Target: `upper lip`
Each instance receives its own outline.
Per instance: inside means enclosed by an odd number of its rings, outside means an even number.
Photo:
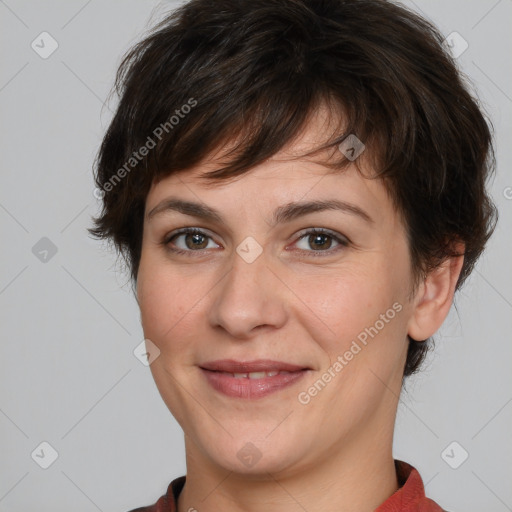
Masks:
[[[231,359],[226,359],[222,360],[218,360],[201,364],[200,367],[207,370],[214,371],[220,371],[230,373],[244,373],[270,371],[286,371],[290,372],[308,369],[302,366],[289,363],[267,359],[262,359],[250,361],[239,361]]]

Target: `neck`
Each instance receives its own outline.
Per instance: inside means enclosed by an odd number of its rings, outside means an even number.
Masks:
[[[392,427],[369,437],[362,435],[360,440],[345,440],[342,447],[330,447],[329,452],[313,464],[292,471],[246,475],[225,470],[205,460],[190,439],[186,438],[187,467],[187,479],[178,501],[178,512],[186,512],[195,509],[201,512],[217,512],[224,509],[233,512],[258,512],[263,509],[269,512],[284,512],[302,510],[321,510],[325,512],[372,511],[380,505],[398,489],[398,485],[392,450]]]

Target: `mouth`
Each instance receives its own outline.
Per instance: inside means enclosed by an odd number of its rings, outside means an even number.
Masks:
[[[206,370],[224,372],[233,374],[238,373],[238,374],[260,372],[293,372],[311,368],[295,364],[267,359],[262,359],[251,361],[238,361],[231,359],[224,359],[201,364],[200,367]]]
[[[279,361],[267,360],[248,361],[244,362],[232,360],[220,360],[199,365],[200,369],[205,376],[208,383],[215,391],[232,398],[255,399],[264,397],[288,387],[296,383],[303,378],[310,368],[294,364]]]

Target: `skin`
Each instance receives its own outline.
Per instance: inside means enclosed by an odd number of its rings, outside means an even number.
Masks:
[[[373,511],[398,489],[392,453],[393,431],[406,356],[408,335],[425,340],[439,328],[450,308],[463,257],[450,259],[419,284],[413,297],[412,270],[404,225],[381,181],[363,178],[352,163],[345,171],[333,173],[317,161],[299,156],[324,141],[329,115],[321,108],[301,135],[279,153],[235,180],[208,185],[197,176],[219,165],[213,157],[195,168],[168,177],[153,185],[147,197],[137,294],[144,333],[161,351],[150,367],[161,396],[185,433],[187,480],[178,502],[178,512],[259,511]],[[226,397],[209,386],[198,364],[225,358],[244,360],[266,358],[298,364],[312,368],[299,383],[260,399],[248,400]],[[350,360],[306,405],[298,400],[298,393],[307,391],[367,327],[373,326],[397,302],[402,309]],[[374,220],[370,223],[352,213],[330,210],[317,212],[271,227],[270,220],[274,209],[289,202],[336,198],[360,207]],[[169,211],[147,219],[147,213],[169,196],[206,204],[226,218],[224,224]],[[244,260],[235,250],[250,235],[264,250],[251,264]],[[195,242],[201,249],[194,249],[193,235],[182,235],[165,245],[161,241],[182,227],[198,227],[208,237]],[[324,228],[350,240],[345,247],[332,238],[302,236],[310,228]],[[249,468],[236,455],[249,442],[262,457]],[[172,252],[171,247],[190,251],[183,256]]]

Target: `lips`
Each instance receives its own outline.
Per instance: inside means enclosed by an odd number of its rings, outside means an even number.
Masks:
[[[261,398],[290,386],[302,379],[309,369],[299,365],[271,360],[262,360],[241,362],[233,360],[220,360],[203,364],[200,367],[206,379],[212,388],[226,396],[233,398],[252,399]]]

